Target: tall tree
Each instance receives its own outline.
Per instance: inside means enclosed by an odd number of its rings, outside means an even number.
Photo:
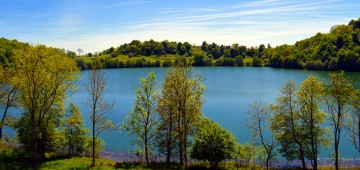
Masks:
[[[129,135],[133,135],[136,136],[135,142],[138,146],[143,148],[145,155],[146,163],[149,163],[149,155],[152,151],[152,150],[157,132],[156,130],[157,126],[157,121],[158,123],[156,112],[155,114],[156,108],[156,100],[158,95],[156,77],[154,72],[150,72],[147,77],[140,79],[140,87],[136,91],[135,107],[126,118],[125,122],[123,124],[124,130],[129,131]]]
[[[66,56],[65,53],[53,48],[48,48],[43,45],[36,46],[29,46],[26,48],[15,51],[13,56],[15,64],[15,68],[17,72],[14,78],[17,83],[17,86],[20,92],[20,99],[25,111],[29,117],[28,121],[30,126],[32,142],[32,151],[33,165],[36,165],[38,162],[43,160],[45,156],[45,150],[46,136],[43,135],[42,131],[46,129],[53,115],[56,114],[55,110],[63,105],[63,101],[66,97],[67,92],[73,88],[74,81],[77,77],[78,69],[74,60]]]
[[[106,114],[109,110],[113,108],[115,102],[109,103],[102,97],[104,96],[106,83],[105,74],[101,72],[101,64],[98,62],[93,62],[92,69],[89,75],[89,85],[84,87],[89,91],[90,97],[90,102],[89,104],[91,108],[90,121],[91,121],[92,143],[92,162],[91,166],[94,167],[95,165],[95,155],[96,143],[99,134],[106,130],[112,130],[115,126],[113,122],[107,118]]]
[[[85,145],[87,129],[85,128],[84,127],[84,122],[82,118],[82,115],[78,107],[72,103],[71,102],[66,112],[66,117],[67,117],[62,124],[63,128],[64,128],[65,138],[67,144],[68,152],[69,156],[80,155],[85,151],[84,145]]]
[[[353,111],[349,116],[349,118],[346,124],[346,128],[348,129],[349,133],[348,138],[350,141],[358,151],[360,154],[360,93],[357,89],[355,92],[354,90],[354,98],[352,102],[353,110]]]
[[[178,139],[178,147],[180,163],[182,165],[187,165],[187,151],[188,147],[189,137],[195,133],[196,127],[201,115],[201,111],[203,100],[203,95],[205,88],[205,86],[201,84],[201,76],[193,76],[192,68],[190,67],[184,66],[184,62],[179,62],[178,66],[171,68],[165,77],[162,93],[159,104],[159,111],[160,115],[163,115],[167,113],[175,117],[171,117],[171,121],[174,120],[171,124],[173,127],[175,124],[174,130],[172,135],[176,135]],[[161,119],[161,124],[165,124],[169,123],[166,115],[165,119]],[[159,116],[162,118],[164,116]]]
[[[19,96],[18,90],[15,83],[14,78],[15,71],[13,69],[9,68],[2,68],[0,65],[0,105],[3,110],[0,125],[0,139],[2,139],[3,134],[2,129],[5,124],[9,109],[12,107],[17,107],[19,106],[18,99],[18,94]]]
[[[343,71],[336,73],[330,73],[330,87],[326,88],[326,93],[325,100],[327,104],[327,109],[329,116],[331,122],[333,127],[334,133],[334,138],[335,160],[335,169],[337,170],[339,167],[339,161],[338,163],[339,155],[339,146],[341,135],[342,130],[345,125],[345,116],[349,111],[351,104],[354,91],[352,84],[347,81],[344,77],[344,72]]]
[[[159,152],[165,154],[166,156],[166,161],[168,165],[174,156],[176,147],[176,144],[178,141],[176,130],[177,125],[176,118],[175,106],[172,103],[173,99],[175,98],[175,94],[172,92],[174,84],[172,83],[169,75],[168,74],[165,78],[162,90],[162,94],[158,99],[158,105],[157,109],[156,109],[159,114],[158,134],[157,139],[157,143],[159,150]]]
[[[277,103],[271,107],[275,114],[271,120],[271,124],[273,132],[276,136],[278,141],[281,146],[280,150],[279,150],[282,155],[289,160],[299,159],[302,163],[302,168],[306,170],[305,160],[306,152],[306,148],[303,140],[302,139],[304,134],[301,130],[300,118],[299,111],[297,106],[296,97],[296,86],[294,81],[290,80],[284,84],[281,90],[281,95],[277,99]]]
[[[80,48],[78,49],[77,50],[79,55],[77,56],[80,56],[82,52],[83,54],[84,51]]]
[[[248,125],[251,129],[251,133],[253,138],[256,145],[261,146],[264,148],[267,154],[266,157],[266,168],[269,169],[269,166],[270,160],[274,158],[275,154],[275,149],[278,145],[278,144],[275,138],[270,132],[270,118],[272,117],[271,113],[268,108],[267,104],[262,100],[258,100],[251,104],[251,106],[247,113],[250,117],[250,121]]]
[[[302,141],[308,144],[309,151],[307,155],[308,158],[313,161],[313,169],[317,169],[317,158],[319,151],[319,147],[324,144],[326,144],[326,140],[324,136],[324,129],[320,125],[324,123],[326,114],[320,110],[321,101],[324,93],[324,88],[321,82],[319,82],[317,78],[313,76],[309,76],[307,79],[302,82],[299,89],[297,93],[298,103],[300,109],[299,113],[302,130],[303,133],[306,134],[302,139]]]

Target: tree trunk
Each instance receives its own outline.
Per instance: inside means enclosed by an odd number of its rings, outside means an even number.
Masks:
[[[339,166],[338,159],[338,146],[335,141],[335,169],[338,170]]]
[[[166,145],[167,149],[167,164],[169,164],[171,160],[172,150],[171,152],[172,142],[172,129],[173,131],[172,124],[173,124],[172,120],[173,122],[172,117],[172,113],[170,113],[169,120],[168,128],[167,137],[167,147]]]
[[[145,153],[146,163],[149,164],[148,150],[147,136],[145,134],[145,143],[144,141],[145,149]]]
[[[179,148],[180,164],[183,165],[184,165],[183,154],[183,133],[181,129],[183,128],[181,128],[182,126],[182,122],[180,117],[179,119],[179,126],[178,124],[179,128],[178,126],[179,139],[180,137],[179,142]],[[179,110],[179,114],[181,113]]]
[[[95,120],[94,116],[96,115],[93,115],[93,120],[92,124],[93,122],[92,131],[92,165],[90,166],[95,167],[95,122],[94,118]]]
[[[6,105],[4,113],[0,124],[0,141],[2,138],[2,133],[3,135],[2,130],[3,126],[5,122],[5,118],[8,111],[8,107],[9,109],[8,105]]]
[[[179,146],[179,150],[180,162],[181,165],[184,165],[183,154],[183,145],[182,134],[180,134]]]
[[[38,146],[37,148],[38,142],[38,138],[37,140],[38,135],[36,133],[36,129],[35,129],[36,127],[34,114],[30,113],[32,115],[30,116],[31,122],[31,133],[33,142],[32,149],[32,166],[35,167],[38,163]]]
[[[184,138],[184,154],[185,166],[187,166],[187,136],[185,133]]]
[[[166,153],[167,151],[167,157],[166,160],[168,165],[170,163],[171,155],[171,147],[170,149],[171,145],[171,137],[170,130],[167,135],[168,135],[167,139],[166,143],[167,141],[166,149],[167,149]]]
[[[305,170],[306,168],[305,160],[304,156],[304,152],[302,148],[302,146],[300,146],[299,151],[300,149],[300,154],[302,165],[302,169]]]
[[[270,154],[272,153],[268,153],[266,161],[266,169],[269,170],[269,162],[271,155]]]

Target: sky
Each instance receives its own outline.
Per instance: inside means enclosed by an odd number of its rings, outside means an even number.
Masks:
[[[156,41],[166,40],[183,42],[187,41],[192,44],[200,45],[204,41],[210,43],[214,42],[218,44],[229,45],[236,43],[247,46],[257,46],[261,44],[269,44],[273,46],[284,44],[293,44],[298,41],[312,36],[319,32],[327,34],[333,25],[348,24],[350,20],[360,18],[360,0],[354,0],[101,0],[0,0],[0,36],[9,39],[15,39],[33,44],[40,44],[75,51],[80,48],[86,53],[91,52],[97,52],[136,40],[144,41],[152,39]]]

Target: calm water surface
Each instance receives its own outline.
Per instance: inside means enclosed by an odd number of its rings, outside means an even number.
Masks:
[[[203,107],[203,113],[208,117],[218,122],[224,127],[232,132],[237,138],[240,143],[251,142],[250,130],[246,127],[247,117],[246,112],[252,102],[260,98],[268,102],[275,102],[276,98],[280,93],[280,89],[285,82],[289,79],[293,80],[299,85],[307,76],[311,75],[318,76],[319,80],[324,80],[328,78],[328,72],[297,70],[265,68],[239,67],[199,67],[194,69],[195,72],[204,75],[206,80],[202,83],[206,85],[205,100]],[[121,123],[129,112],[134,107],[135,91],[139,86],[139,78],[144,77],[151,71],[155,72],[160,89],[164,76],[168,69],[166,68],[127,68],[125,69],[109,69],[103,70],[107,78],[107,82],[105,98],[108,101],[115,100],[115,107],[109,112],[108,117],[112,120]],[[82,79],[77,81],[78,91],[70,96],[69,100],[79,106],[86,123],[86,127],[90,127],[89,115],[90,109],[88,102],[89,95],[84,87],[88,82],[88,78],[90,71],[81,72]],[[131,143],[131,137],[125,136],[127,134],[118,130],[105,132],[100,136],[106,142],[106,150],[117,151],[131,151],[134,147]],[[341,140],[340,147],[341,155],[345,157],[360,157],[351,144],[343,137]],[[346,76],[350,77],[357,88],[360,88],[360,73],[347,73]],[[332,151],[323,149],[320,154],[320,157],[329,157]]]

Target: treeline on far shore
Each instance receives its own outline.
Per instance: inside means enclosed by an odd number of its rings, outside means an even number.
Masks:
[[[259,46],[251,47],[237,44],[227,45],[221,45],[204,41],[199,47],[188,42],[162,41],[156,41],[152,40],[146,41],[133,40],[132,42],[123,44],[117,47],[111,47],[100,52],[83,54],[83,50],[80,47],[76,52],[59,49],[75,60],[81,69],[90,69],[91,63],[95,60],[99,60],[103,68],[147,67],[167,67],[175,65],[180,60],[186,59],[186,61],[194,66],[243,66],[266,67],[317,70],[329,70],[360,71],[360,17],[359,19],[350,21],[348,25],[336,25],[330,28],[329,33],[318,33],[313,37],[298,41],[293,45],[286,44],[273,47],[269,44],[265,45],[261,43]],[[3,38],[0,38],[0,62],[6,65],[11,65],[13,50],[29,45],[29,44]]]

